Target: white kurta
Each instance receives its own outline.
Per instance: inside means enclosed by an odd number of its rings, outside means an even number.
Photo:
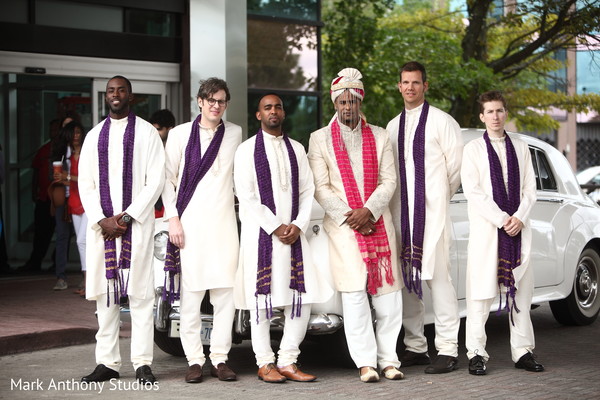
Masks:
[[[326,212],[323,225],[329,236],[330,265],[337,291],[345,292],[362,291],[366,290],[367,276],[366,266],[360,252],[354,231],[345,222],[345,213],[351,210],[348,204],[342,180],[333,149],[330,125],[311,133],[308,157],[315,181],[315,197]],[[400,290],[404,285],[398,269],[396,239],[392,217],[389,208],[389,202],[396,187],[396,176],[389,137],[386,131],[379,127],[369,124],[375,138],[379,172],[377,188],[364,204],[371,212],[376,220],[383,216],[392,256],[392,269],[395,283],[389,286],[383,278],[383,286],[377,290],[378,295]],[[339,123],[342,138],[348,153],[353,172],[362,198],[364,198],[363,164],[362,159],[362,134],[359,127],[352,129]]]
[[[425,177],[426,199],[426,219],[423,243],[422,280],[428,280],[432,279],[436,263],[444,264],[444,269],[448,268],[451,223],[448,211],[449,201],[460,185],[460,171],[463,143],[459,125],[451,116],[435,107],[430,106],[425,129]],[[398,187],[390,203],[390,207],[395,223],[399,249],[401,246],[400,201],[408,201],[408,205],[411,231],[414,232],[413,218],[414,214],[415,170],[413,155],[413,146],[415,133],[423,106],[422,105],[412,110],[408,110],[405,123],[405,154],[407,189],[408,199],[400,199],[400,182],[398,178]],[[396,174],[399,178],[398,151],[398,143],[400,114],[388,123],[386,129],[389,133],[394,154]]]
[[[478,300],[493,298],[498,294],[497,272],[498,264],[498,242],[497,229],[502,227],[509,215],[501,210],[493,199],[493,195],[488,156],[485,142],[483,137],[472,141],[465,146],[461,173],[463,190],[468,202],[468,211],[470,226],[470,232],[468,248],[467,279],[467,298]],[[536,183],[528,145],[515,137],[510,136],[518,159],[521,188],[521,202],[515,216],[524,223],[521,242],[521,265],[513,270],[517,288],[522,277],[529,265],[532,238],[529,220],[529,214],[536,200]],[[506,185],[507,179],[506,145],[504,139],[497,140],[491,139],[494,148],[499,156]]]
[[[165,176],[164,169],[164,149],[158,133],[152,125],[136,116],[133,162],[133,176],[132,203],[124,211],[122,205],[123,151],[123,138],[128,118],[117,120],[112,119],[109,138],[109,177],[110,191],[114,214],[125,212],[134,219],[128,229],[132,229],[132,255],[128,286],[128,294],[133,297],[144,298],[154,297],[153,255],[154,218],[154,206],[163,188]],[[86,297],[91,300],[107,292],[107,281],[105,275],[104,242],[98,222],[105,217],[100,204],[98,152],[98,139],[104,121],[97,125],[87,134],[81,151],[79,167],[79,190],[82,203],[88,217],[86,256],[87,262]],[[117,246],[117,259],[120,253],[121,237],[116,240]]]
[[[242,139],[242,128],[230,122],[224,122],[225,128],[223,140],[216,159],[211,167],[199,182],[191,199],[180,219],[183,228],[185,244],[180,252],[182,273],[182,285],[186,291],[199,291],[216,288],[233,287],[238,260],[239,239],[234,204],[233,177],[233,165],[235,152]],[[185,154],[193,122],[188,122],[170,130],[166,146],[166,182],[162,197],[165,208],[165,220],[178,215],[176,204],[185,164]],[[204,156],[216,132],[202,127],[199,132],[200,138],[201,155]]]
[[[239,202],[239,214],[242,225],[241,231],[240,259],[234,291],[236,308],[245,309],[265,308],[265,302],[261,295],[257,301],[255,295],[256,289],[259,233],[260,227],[270,234],[282,224],[295,224],[301,231],[299,238],[302,244],[306,293],[302,293],[302,304],[320,303],[328,300],[334,292],[321,275],[312,261],[308,243],[304,233],[309,229],[314,189],[313,178],[304,149],[300,143],[291,140],[298,161],[299,177],[299,212],[295,220],[291,221],[292,193],[290,163],[286,145],[282,138],[263,133],[266,154],[270,168],[276,213],[272,213],[269,208],[261,204],[254,161],[254,154],[256,135],[250,138],[239,146],[235,156],[235,187]],[[289,288],[291,268],[291,246],[282,243],[277,237],[273,237],[271,288],[271,301],[273,307],[292,305],[294,291]]]

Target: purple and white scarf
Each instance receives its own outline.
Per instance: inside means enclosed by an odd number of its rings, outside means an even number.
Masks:
[[[117,265],[116,248],[116,239],[104,240],[105,252],[105,274],[107,281],[107,308],[110,304],[109,286],[112,281],[114,292],[114,304],[119,304],[120,297],[127,296],[129,274],[124,282],[124,271],[130,269],[131,255],[132,230],[129,226],[122,237],[122,246],[120,256]],[[111,117],[106,118],[99,135],[98,144],[99,170],[99,191],[102,210],[105,217],[112,217],[114,213],[110,190],[109,175],[109,138],[111,122]],[[125,210],[132,203],[133,169],[133,162],[136,115],[131,111],[126,119],[128,119],[123,139],[123,162],[122,195],[122,209]]]
[[[519,165],[515,149],[509,136],[505,133],[505,140],[507,160],[508,194],[504,182],[502,168],[499,158],[493,147],[486,130],[483,136],[486,145],[489,164],[493,195],[493,199],[501,210],[512,216],[517,211],[521,201]],[[503,286],[507,289],[504,309],[510,313],[511,322],[514,326],[513,315],[513,309],[520,312],[515,302],[516,290],[513,269],[521,265],[521,231],[514,237],[509,236],[504,229],[498,228],[498,269],[497,276],[499,288]],[[502,294],[500,294],[500,302],[498,313],[502,310]]]
[[[224,137],[225,125],[222,120],[203,157],[201,155],[200,127],[201,113],[192,124],[190,136],[185,151],[185,162],[177,198],[176,207],[180,218],[186,208],[195,192],[197,185],[211,167],[217,156]],[[164,269],[166,273],[165,278],[165,286],[166,290],[163,291],[163,298],[171,303],[180,299],[180,285],[176,285],[176,277],[180,277],[181,271],[180,249],[169,240],[167,246],[167,250]]]
[[[398,141],[399,174],[400,180],[401,226],[402,244],[401,253],[402,272],[405,285],[409,292],[414,292],[422,299],[422,284],[421,280],[424,234],[426,219],[426,193],[425,170],[425,128],[430,104],[425,100],[413,141],[413,155],[415,174],[413,223],[413,236],[411,242],[411,232],[408,205],[408,193],[406,173],[405,146],[405,127],[406,109],[402,113],[400,119]]]
[[[266,317],[270,319],[273,314],[271,300],[271,290],[273,239],[264,229],[260,228],[258,243],[258,255],[256,289],[255,294],[256,298],[257,324],[258,322],[258,295],[265,295],[265,301]],[[274,200],[271,173],[265,147],[262,129],[259,129],[256,135],[254,154],[255,168],[261,203],[267,207],[275,214],[276,208]],[[301,309],[302,303],[301,294],[305,293],[303,259],[301,240],[299,237],[291,246],[291,274],[289,288],[294,291],[294,298],[292,304],[291,318],[301,315]],[[292,210],[291,221],[295,220],[299,211],[299,174],[297,158],[288,135],[284,134],[283,139],[286,145],[291,168],[292,202]]]

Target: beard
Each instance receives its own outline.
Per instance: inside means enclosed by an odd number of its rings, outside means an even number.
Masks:
[[[358,114],[356,114],[352,113],[351,115],[339,114],[338,115],[339,120],[345,125],[351,128],[353,128],[357,125],[360,118]]]
[[[275,122],[272,122],[269,120],[266,121],[265,126],[270,129],[277,129],[281,127],[282,125],[282,119],[281,121],[280,119]]]

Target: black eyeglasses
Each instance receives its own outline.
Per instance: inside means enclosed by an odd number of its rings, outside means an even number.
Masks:
[[[211,98],[206,99],[206,100],[210,106],[215,106],[213,105],[218,104],[219,107],[223,107],[227,105],[228,102],[225,100],[219,100],[212,98]]]

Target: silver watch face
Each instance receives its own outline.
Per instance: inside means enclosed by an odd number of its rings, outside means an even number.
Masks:
[[[124,223],[128,224],[130,223],[132,219],[131,216],[130,216],[126,214],[122,218],[123,222],[126,222]]]

